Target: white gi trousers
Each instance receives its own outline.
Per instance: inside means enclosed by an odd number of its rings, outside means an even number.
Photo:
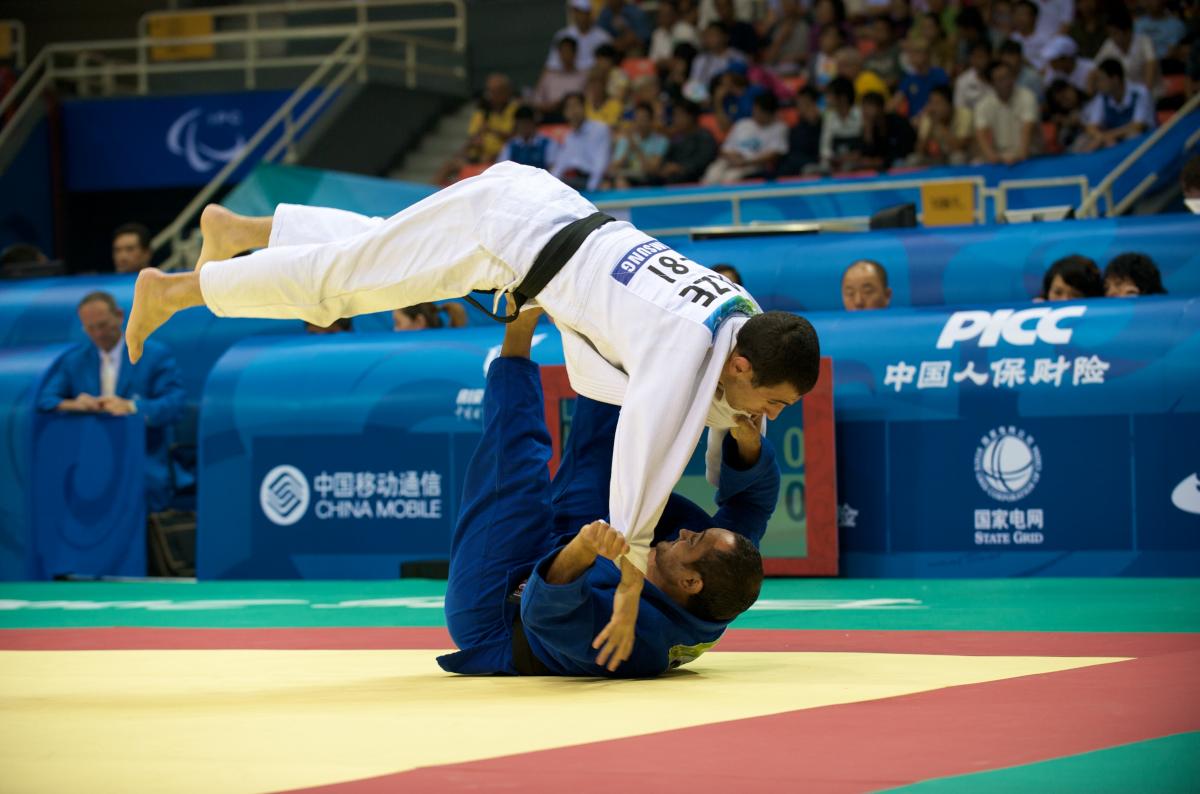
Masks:
[[[757,307],[745,291],[619,220],[596,229],[535,299],[555,321],[562,335],[568,373],[574,390],[596,400],[625,406],[618,424],[610,489],[610,520],[630,541],[629,559],[644,573],[653,529],[706,424],[722,428],[733,427],[735,412],[715,395],[721,370],[736,341],[736,332]],[[245,257],[206,263],[199,276],[205,304],[218,316],[300,319],[323,327],[340,318],[462,296],[474,289],[512,290],[522,281],[541,249],[563,225],[597,211],[589,201],[542,170],[505,162],[429,197],[385,220],[332,209],[280,205],[275,212],[269,247]],[[719,460],[719,439],[708,460]]]

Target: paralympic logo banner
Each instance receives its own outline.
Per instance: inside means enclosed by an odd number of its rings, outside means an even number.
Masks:
[[[288,91],[252,91],[232,93],[105,99],[80,99],[63,102],[67,186],[71,191],[86,191],[190,186],[206,184],[224,165],[240,156],[251,138],[292,93]],[[281,132],[270,135],[233,175],[234,182],[244,177]],[[292,115],[298,116],[316,96],[315,91],[302,99]]]

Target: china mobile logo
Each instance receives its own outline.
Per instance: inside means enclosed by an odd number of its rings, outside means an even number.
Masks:
[[[1033,437],[1024,431],[1011,426],[995,428],[982,438],[974,458],[974,465],[977,482],[984,491],[995,500],[1006,502],[1015,502],[1030,494],[1039,482],[1042,465],[1042,459]]]
[[[1020,310],[1003,309],[992,312],[976,310],[955,312],[946,322],[940,334],[936,345],[937,349],[951,349],[955,344],[978,338],[978,346],[984,348],[996,346],[1001,338],[1008,344],[1016,346],[1027,346],[1042,342],[1049,344],[1068,344],[1071,340],[1073,328],[1060,325],[1064,320],[1083,316],[1088,308],[1082,305],[1071,305],[1057,308],[1042,306]]]
[[[246,144],[246,140],[241,133],[242,115],[240,111],[218,111],[205,115],[201,108],[193,108],[179,117],[169,128],[166,141],[168,151],[183,158],[194,171],[206,173],[218,165],[232,161],[240,155]],[[227,148],[217,148],[201,140],[207,136],[211,142],[211,131],[222,127],[236,129],[237,133],[233,144]]]
[[[274,524],[284,526],[295,524],[306,514],[310,500],[310,488],[306,477],[299,469],[289,465],[280,465],[269,471],[262,481],[260,488],[260,505],[265,516]]]

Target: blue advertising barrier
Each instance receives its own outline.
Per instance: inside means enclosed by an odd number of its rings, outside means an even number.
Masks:
[[[71,191],[159,188],[206,184],[225,164],[238,157],[247,142],[292,93],[288,91],[249,91],[228,93],[146,97],[66,100],[62,104],[66,184]],[[264,154],[282,135],[282,126],[262,142],[256,151]],[[300,116],[318,94],[315,90],[300,100],[292,116]],[[246,175],[256,160],[251,156],[231,177],[235,182]]]
[[[1180,299],[1141,299],[963,309],[810,315],[834,364],[842,570],[849,576],[1198,575],[1200,567],[1200,302]],[[206,578],[392,578],[406,559],[445,559],[464,467],[478,437],[484,366],[502,338],[499,328],[430,333],[411,340],[365,335],[323,339],[254,339],[237,344],[221,359],[207,385],[201,423],[199,574]],[[803,456],[787,454],[796,444],[801,412],[789,411],[769,427],[791,492],[803,495]],[[546,326],[533,355],[542,364],[562,363],[558,333]],[[686,471],[682,490],[704,503],[700,450]],[[770,532],[804,518],[784,504]]]
[[[0,457],[0,580],[48,579],[60,574],[145,576],[145,499],[143,477],[128,475],[143,469],[145,438],[141,417],[82,416],[36,412],[35,398],[44,380],[65,348],[58,346],[0,351],[0,423],[3,429],[3,453]]]
[[[847,266],[858,259],[872,259],[887,268],[893,307],[1024,301],[1040,294],[1044,272],[1053,261],[1072,253],[1094,258],[1101,268],[1116,254],[1132,251],[1148,254],[1158,265],[1170,295],[1200,296],[1200,216],[1183,213],[1157,216],[933,229],[922,228],[865,232],[714,239],[663,238],[669,245],[705,264],[730,263],[739,269],[746,285],[764,308],[794,311],[841,310],[841,275]]]

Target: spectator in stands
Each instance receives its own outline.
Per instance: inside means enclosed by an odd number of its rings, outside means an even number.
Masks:
[[[861,102],[868,93],[879,93],[887,96],[889,92],[887,85],[880,76],[864,68],[862,55],[855,47],[842,47],[836,54],[837,76],[845,78],[853,83],[857,102]]]
[[[1108,37],[1096,55],[1096,61],[1101,62],[1110,58],[1120,61],[1127,79],[1130,83],[1139,83],[1151,89],[1155,87],[1157,76],[1157,60],[1152,41],[1144,34],[1135,34],[1133,30],[1133,20],[1128,10],[1122,5],[1114,5],[1109,9],[1107,27]]]
[[[929,59],[932,67],[941,69],[948,74],[955,66],[954,46],[948,38],[937,14],[931,13],[925,13],[919,17],[913,29],[914,33],[910,34],[911,38],[926,41],[929,47]]]
[[[21,266],[46,263],[49,259],[37,246],[24,243],[15,243],[5,248],[0,254],[0,277],[19,271]]]
[[[625,100],[629,89],[630,81],[629,75],[620,67],[621,58],[617,50],[611,45],[602,45],[597,48],[595,55],[596,61],[591,73],[600,75],[604,78],[608,96],[622,104]]]
[[[552,169],[557,153],[558,145],[554,140],[538,132],[535,113],[532,107],[525,105],[518,108],[514,116],[514,135],[505,145],[497,159],[501,161],[511,161],[521,164],[548,170]]]
[[[980,158],[986,163],[1011,165],[1028,159],[1034,151],[1035,141],[1034,129],[1039,119],[1038,102],[1032,92],[1016,84],[1015,76],[1010,65],[1002,61],[995,61],[989,68],[989,79],[993,89],[976,107],[974,115],[976,142]]]
[[[754,25],[749,22],[739,19],[735,12],[733,0],[715,0],[715,8],[718,20],[729,33],[729,44],[732,48],[745,55],[749,55],[758,52],[760,48],[759,35]]]
[[[676,46],[673,56],[668,62],[663,74],[663,86],[666,93],[672,97],[684,97],[686,92],[692,90],[693,86],[689,81],[692,65],[700,53],[690,43],[682,42]]]
[[[1152,42],[1156,58],[1160,60],[1167,57],[1171,52],[1183,39],[1186,33],[1186,27],[1178,16],[1167,9],[1165,0],[1144,0],[1142,4],[1144,13],[1136,19],[1134,29],[1136,34],[1144,35]]]
[[[754,98],[752,116],[735,123],[721,148],[719,156],[707,169],[702,181],[707,184],[728,184],[756,176],[773,175],[777,162],[787,151],[787,126],[777,118],[778,101],[773,93],[761,93]]]
[[[341,318],[326,326],[321,326],[306,322],[305,327],[306,333],[312,335],[331,335],[335,334],[348,333],[353,331],[353,324],[351,318]]]
[[[622,103],[615,98],[609,96],[607,88],[607,80],[602,73],[594,69],[588,76],[585,86],[585,116],[588,120],[598,122],[612,129],[617,125],[620,120],[623,109]]]
[[[1185,203],[1190,212],[1194,214],[1200,214],[1200,155],[1192,157],[1185,165],[1181,174],[1181,186]]]
[[[836,55],[843,47],[846,38],[838,27],[829,26],[820,35],[816,52],[811,61],[809,84],[814,86],[819,90],[824,90],[837,77],[838,69]]]
[[[740,272],[732,264],[726,263],[717,263],[712,268],[713,271],[723,276],[731,282],[740,286],[744,285]]]
[[[902,117],[886,110],[886,100],[883,93],[872,92],[864,96],[861,103],[862,129],[862,146],[857,160],[852,167],[860,170],[864,169],[886,171],[894,162],[905,160],[913,151],[915,138],[912,125]]]
[[[1047,91],[1047,107],[1045,117],[1054,127],[1054,152],[1062,152],[1071,151],[1084,132],[1082,94],[1079,89],[1064,80],[1056,80]]]
[[[729,70],[717,78],[712,98],[713,113],[721,130],[728,131],[737,122],[752,115],[754,98],[764,92],[761,87],[751,85],[747,73],[747,64],[738,62],[731,65]]]
[[[565,98],[563,107],[568,129],[551,172],[565,183],[578,190],[597,190],[607,169],[611,148],[611,136],[609,128],[605,124],[587,119],[583,95],[572,93]]]
[[[653,106],[640,102],[636,107],[631,128],[617,139],[608,173],[611,186],[621,189],[650,184],[655,180],[669,145],[667,138],[654,130],[655,119]]]
[[[139,223],[126,223],[114,230],[112,237],[112,254],[114,269],[116,273],[134,273],[151,266],[152,257],[150,233],[147,227]]]
[[[955,43],[954,74],[960,73],[962,65],[969,62],[971,49],[979,43],[987,43],[990,49],[990,40],[987,27],[982,12],[978,6],[969,6],[959,10],[956,15],[952,34]]]
[[[810,28],[810,49],[816,49],[825,31],[833,28],[838,31],[840,42],[844,42],[847,34],[845,8],[842,0],[816,0],[812,8],[812,24]]]
[[[865,69],[878,75],[888,86],[890,90],[894,90],[902,76],[901,57],[901,47],[895,36],[894,22],[887,15],[881,15],[874,18],[868,26],[870,40],[874,42],[874,49],[864,62]]]
[[[611,43],[611,37],[608,32],[593,23],[591,0],[570,0],[572,24],[556,33],[546,64],[547,69],[559,70],[563,67],[559,60],[558,41],[565,37],[573,38],[578,46],[576,60],[578,68],[585,71],[590,69],[594,64],[594,55],[596,48],[603,44]]]
[[[887,270],[879,263],[873,260],[863,259],[853,263],[844,271],[841,288],[844,308],[848,311],[871,310],[889,308],[892,292],[888,284]]]
[[[717,145],[711,134],[698,123],[701,110],[697,104],[684,99],[675,105],[674,122],[671,138],[658,178],[665,183],[697,182],[717,155]]]
[[[1044,50],[1050,39],[1057,32],[1048,30],[1043,26],[1039,26],[1039,6],[1032,0],[1018,0],[1013,11],[1014,29],[1010,38],[1021,45],[1024,57],[1036,70],[1040,71],[1045,67]]]
[[[829,173],[844,170],[843,165],[856,161],[862,146],[862,116],[860,110],[854,103],[854,87],[846,78],[837,78],[830,83],[826,93],[826,109],[823,116],[820,149],[821,167]]]
[[[557,43],[560,67],[556,69],[545,66],[534,91],[533,102],[536,108],[541,114],[543,123],[559,123],[563,122],[562,109],[562,101],[570,93],[582,93],[585,87],[588,74],[577,67],[577,42],[569,36],[560,39]]]
[[[1016,78],[1016,84],[1029,90],[1037,101],[1041,99],[1043,88],[1040,72],[1027,62],[1023,54],[1022,45],[1018,42],[1010,40],[1003,43],[998,50],[998,58],[1008,64]]]
[[[943,85],[932,88],[926,108],[919,118],[917,129],[916,162],[922,165],[960,165],[969,161],[972,141],[972,112],[964,107],[954,107],[949,87]]]
[[[78,316],[89,341],[75,345],[60,357],[38,397],[38,410],[107,414],[113,416],[141,415],[146,429],[145,485],[148,509],[153,513],[165,509],[172,497],[169,462],[170,428],[182,415],[186,398],[177,365],[169,349],[161,343],[147,344],[142,358],[133,365],[126,358],[122,332],[124,313],[111,295],[105,292],[94,292],[86,294],[78,305]]]
[[[1064,35],[1058,35],[1051,39],[1043,52],[1047,64],[1043,72],[1043,85],[1049,85],[1058,80],[1064,80],[1083,92],[1088,92],[1090,76],[1096,65],[1090,60],[1078,56],[1078,48],[1074,40]]]
[[[1137,136],[1154,125],[1153,105],[1147,88],[1140,84],[1128,82],[1120,61],[1109,58],[1102,61],[1097,69],[1097,94],[1084,109],[1085,136],[1075,150],[1085,152],[1107,147]]]
[[[1094,261],[1081,255],[1070,255],[1055,261],[1045,273],[1043,279],[1043,287],[1040,299],[1051,302],[1104,297],[1104,286],[1099,269]]]
[[[393,323],[395,331],[412,331],[450,327],[454,328],[466,326],[468,321],[465,306],[456,302],[449,302],[439,305],[429,302],[393,310]],[[445,315],[444,322],[441,315]]]
[[[781,0],[778,18],[769,31],[766,46],[762,53],[761,60],[781,75],[794,75],[803,73],[807,65],[811,47],[810,28],[804,18],[803,11],[799,0]]]
[[[1149,295],[1163,295],[1168,294],[1162,283],[1160,270],[1150,257],[1140,253],[1129,252],[1118,255],[1110,261],[1105,269],[1103,278],[1106,297],[1133,297]]]
[[[678,3],[674,0],[660,0],[657,15],[657,25],[652,34],[648,56],[661,67],[674,56],[676,45],[683,43],[698,46],[700,42],[700,37],[695,27],[680,15]]]
[[[745,61],[745,55],[730,47],[728,30],[719,22],[712,22],[704,31],[702,40],[703,50],[692,62],[689,81],[707,89],[717,76],[727,71],[733,63]]]
[[[1106,15],[1100,11],[1097,0],[1075,0],[1075,11],[1073,19],[1067,34],[1077,43],[1080,56],[1094,60],[1097,53],[1107,37],[1106,26]]]
[[[797,122],[789,131],[788,153],[781,164],[779,171],[781,175],[799,175],[820,163],[820,153],[822,117],[818,102],[818,93],[810,86],[806,86],[798,92],[796,99]]]
[[[968,54],[968,68],[961,73],[955,81],[954,92],[954,103],[956,107],[972,111],[978,103],[991,89],[987,81],[987,71],[992,58],[992,50],[990,44],[985,40],[978,42],[971,47]]]
[[[462,150],[443,165],[437,177],[437,183],[444,184],[452,182],[465,164],[492,164],[513,131],[515,113],[519,103],[513,96],[512,83],[506,75],[494,73],[487,77],[483,95],[469,123],[468,140]]]
[[[1013,8],[1010,0],[992,0],[988,20],[988,25],[991,38],[991,44],[994,49],[998,49],[1004,41],[1009,40],[1013,33]]]
[[[645,50],[649,45],[652,29],[651,19],[637,4],[623,0],[606,0],[596,20],[596,25],[608,34],[617,48],[624,52],[636,49]]]
[[[931,65],[929,43],[923,39],[909,39],[907,50],[909,67],[905,71],[899,85],[896,100],[898,106],[907,103],[907,118],[916,118],[924,108],[933,87],[937,85],[945,85],[949,83],[949,77],[943,69]]]

